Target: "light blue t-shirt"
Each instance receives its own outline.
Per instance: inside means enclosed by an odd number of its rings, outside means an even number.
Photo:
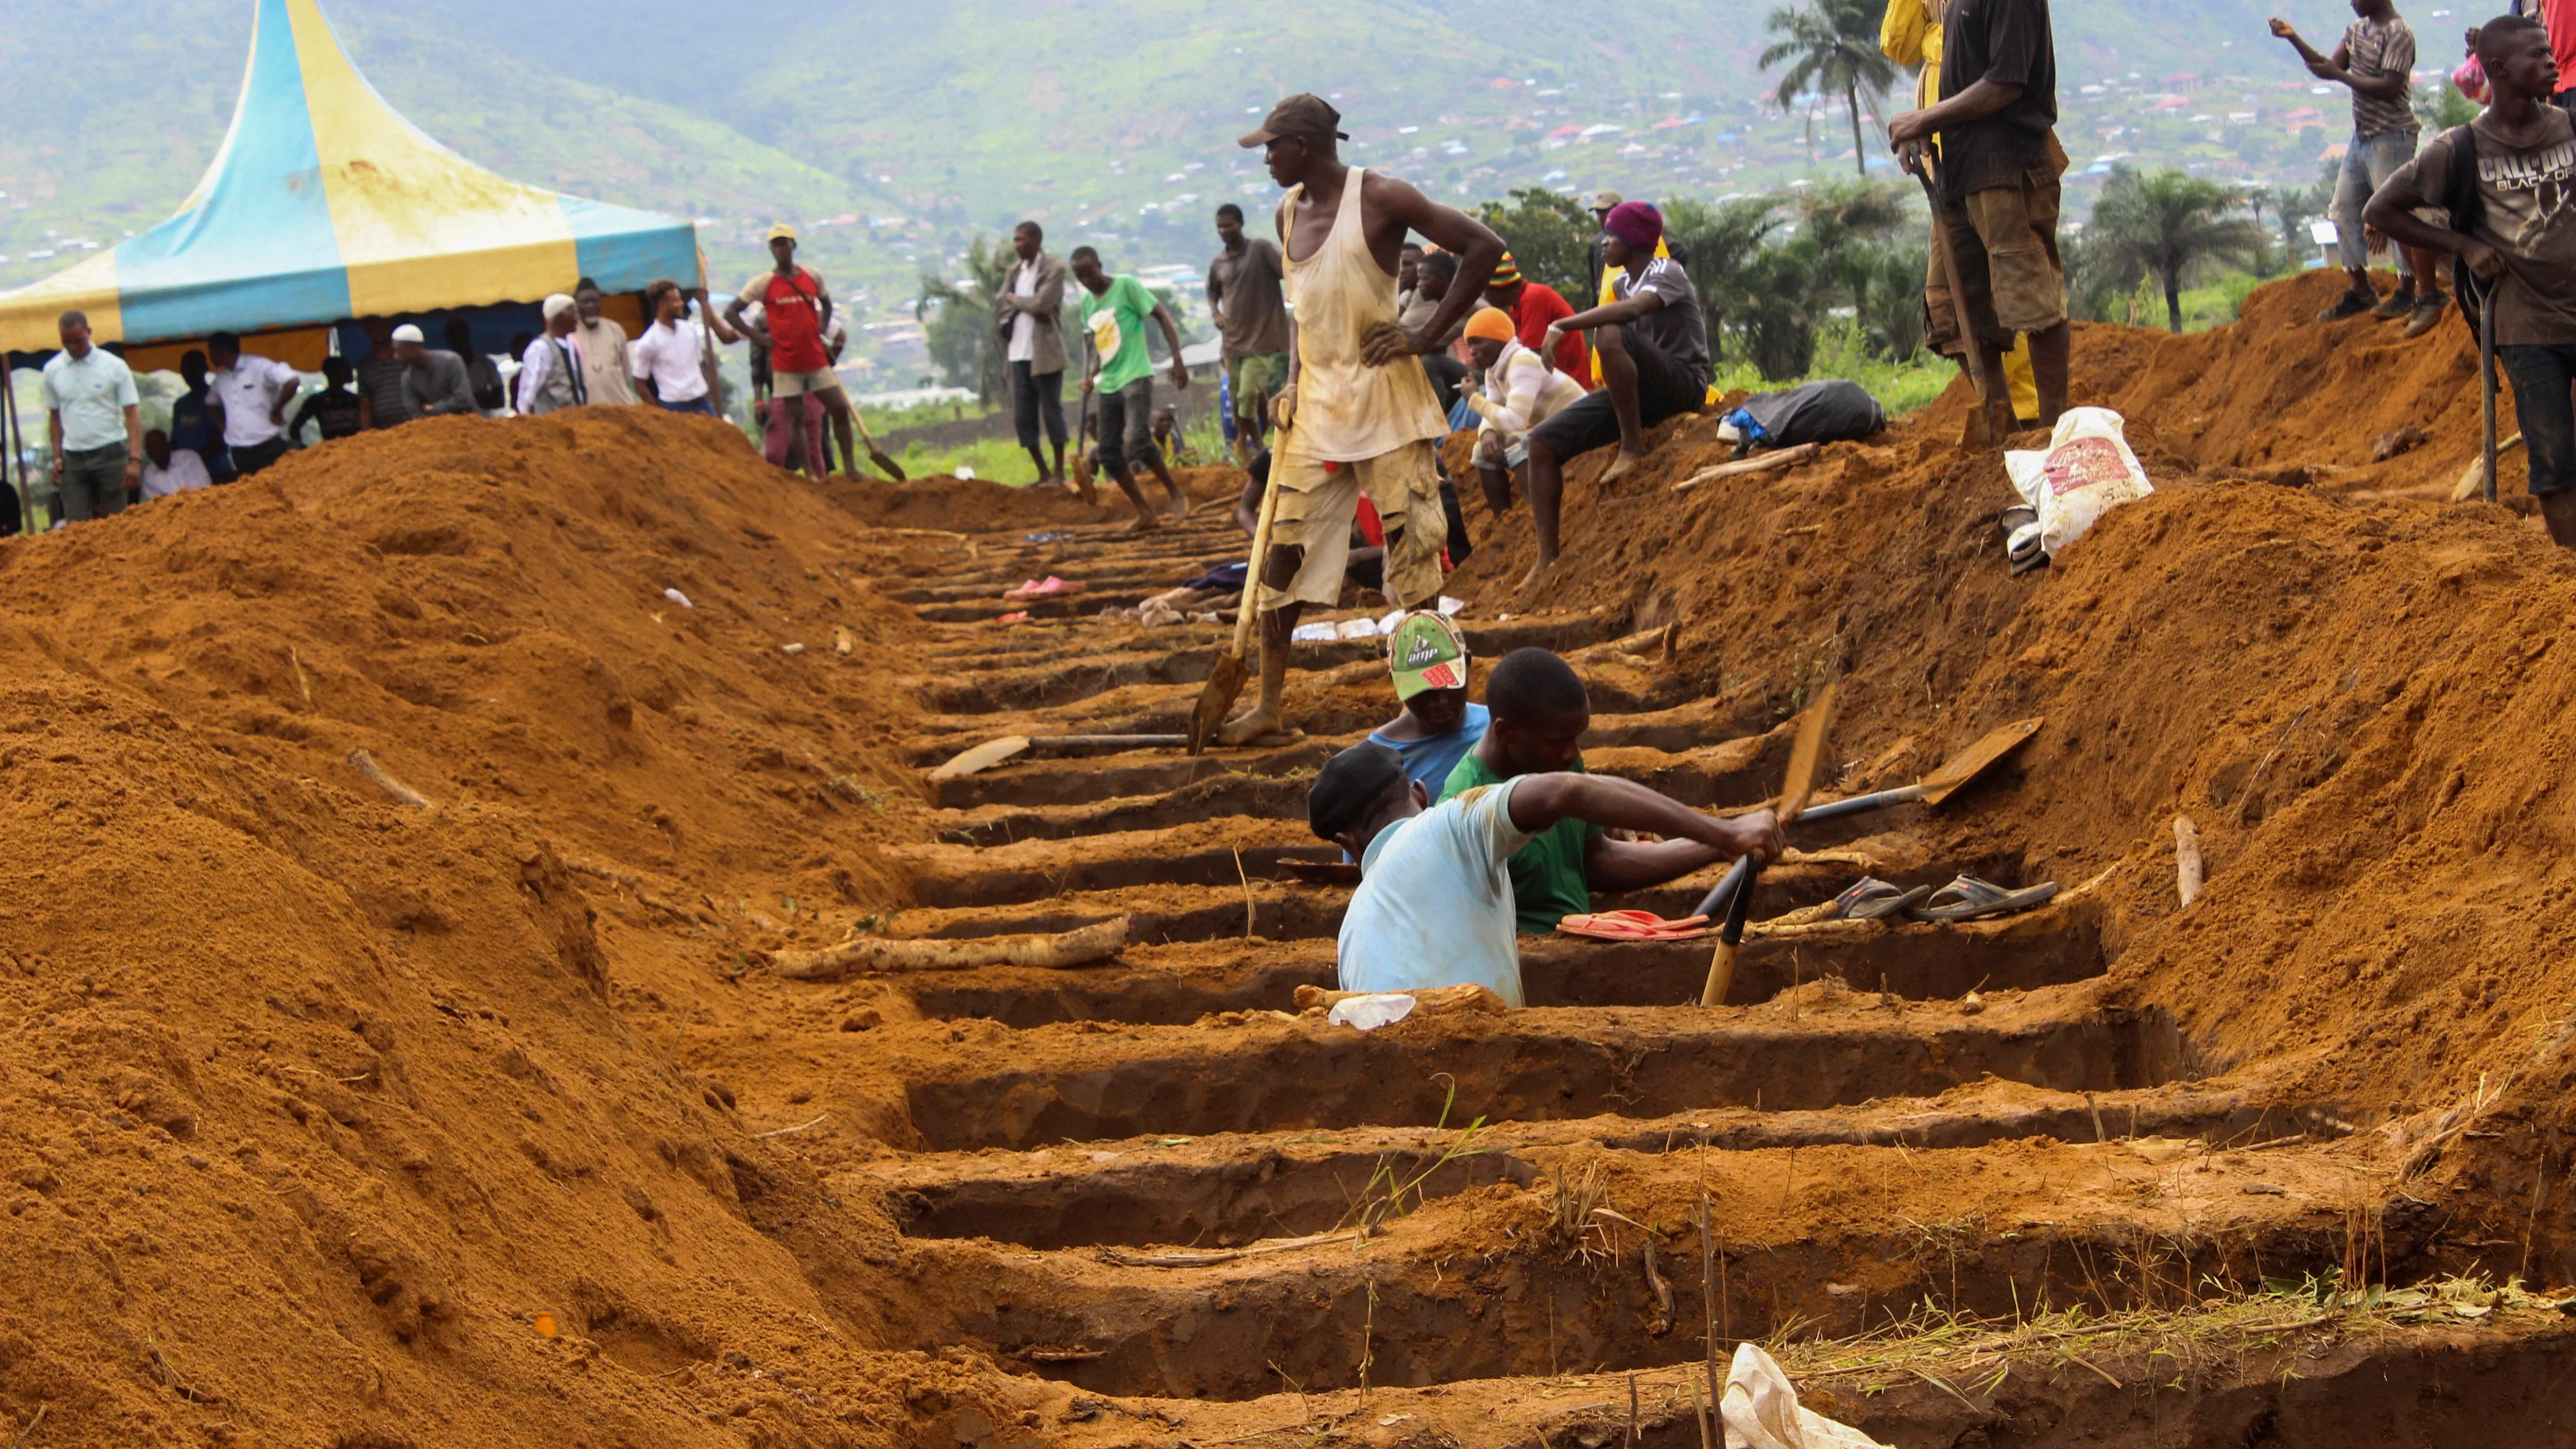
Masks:
[[[1499,784],[1471,789],[1377,835],[1362,858],[1363,878],[1349,905],[1337,941],[1338,980],[1343,990],[1389,993],[1479,982],[1491,988],[1512,1008],[1525,1005],[1517,956],[1514,894],[1506,863],[1531,838],[1513,824],[1507,804],[1522,776]]]
[[[1452,768],[1483,739],[1491,716],[1485,705],[1470,703],[1465,709],[1460,728],[1449,734],[1399,741],[1373,731],[1369,740],[1397,750],[1408,777],[1423,784],[1431,800],[1438,801]]]

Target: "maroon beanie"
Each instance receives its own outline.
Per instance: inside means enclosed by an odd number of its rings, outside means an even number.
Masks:
[[[1651,252],[1662,236],[1663,220],[1658,210],[1650,204],[1634,201],[1623,201],[1609,212],[1603,223],[1604,229],[1635,251]]]

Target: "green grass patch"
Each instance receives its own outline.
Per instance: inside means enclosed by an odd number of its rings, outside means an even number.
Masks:
[[[1957,366],[1925,349],[1902,361],[1891,360],[1868,351],[1857,323],[1841,318],[1820,331],[1811,367],[1804,376],[1786,381],[1767,380],[1750,361],[1721,362],[1714,370],[1713,384],[1722,393],[1739,388],[1752,393],[1780,391],[1808,382],[1837,378],[1855,381],[1872,394],[1891,417],[1916,410],[1931,404],[1957,374]]]

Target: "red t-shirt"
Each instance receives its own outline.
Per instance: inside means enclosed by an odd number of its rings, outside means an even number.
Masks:
[[[811,272],[799,266],[792,279],[771,272],[757,299],[764,308],[766,324],[774,342],[772,365],[775,371],[801,373],[829,369],[830,360],[822,340],[820,280]]]
[[[2540,17],[2551,40],[2551,47],[2560,69],[2560,86],[2569,87],[2571,75],[2576,75],[2576,4],[2568,0],[2543,0]]]
[[[1535,351],[1542,343],[1550,323],[1576,315],[1576,311],[1562,295],[1546,284],[1526,281],[1512,316],[1522,345]],[[1554,364],[1556,370],[1590,387],[1591,375],[1587,347],[1583,334],[1569,331],[1561,336]]]

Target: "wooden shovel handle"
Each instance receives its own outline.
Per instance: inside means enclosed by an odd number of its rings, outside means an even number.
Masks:
[[[1268,554],[1280,492],[1279,472],[1289,430],[1281,428],[1272,451],[1272,465],[1265,483],[1263,503],[1259,513],[1231,652],[1238,658],[1246,657],[1256,621],[1256,604],[1261,581],[1266,571]]]
[[[1728,906],[1727,918],[1713,952],[1710,969],[1704,985],[1701,1004],[1707,1008],[1722,1005],[1730,988],[1736,959],[1748,923],[1753,888],[1762,866],[1762,856],[1757,852],[1749,852],[1740,858],[1730,878],[1740,870],[1742,877]]]

